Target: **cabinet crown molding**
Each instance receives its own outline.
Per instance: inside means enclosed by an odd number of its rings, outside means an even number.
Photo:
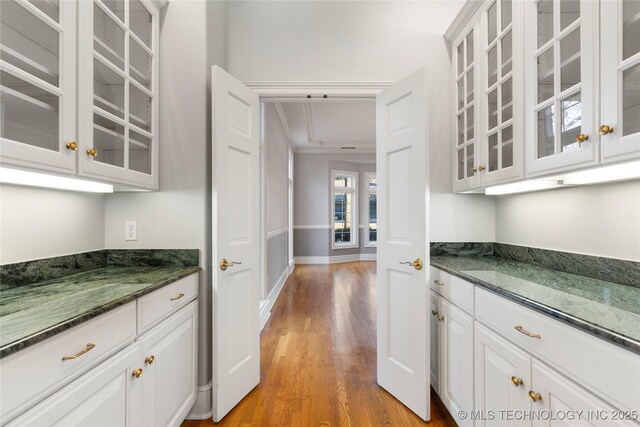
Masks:
[[[444,38],[451,43],[459,35],[462,30],[466,25],[475,15],[477,11],[481,7],[484,2],[479,0],[467,0],[466,2],[445,33]]]

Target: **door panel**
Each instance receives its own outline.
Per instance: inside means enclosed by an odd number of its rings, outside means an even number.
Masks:
[[[420,258],[424,265],[428,265],[427,206],[428,184],[426,85],[425,70],[420,70],[377,95],[377,135],[378,217],[377,270],[378,320],[377,325],[378,383],[423,419],[429,419],[429,346],[427,269],[416,269],[408,263]]]

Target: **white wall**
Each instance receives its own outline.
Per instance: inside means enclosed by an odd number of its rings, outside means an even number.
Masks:
[[[498,197],[496,204],[496,241],[506,243],[631,260],[640,262],[640,181],[597,185]]]
[[[266,231],[270,232],[283,229],[288,226],[288,149],[289,145],[287,137],[273,103],[265,103],[265,151],[266,209]]]
[[[104,249],[104,195],[7,185],[0,185],[0,264],[7,264],[37,259]]]

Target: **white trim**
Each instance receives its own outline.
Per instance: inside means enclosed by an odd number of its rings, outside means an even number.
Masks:
[[[354,153],[358,153],[375,154],[376,150],[375,147],[359,147],[355,146],[357,147],[353,149],[343,149],[340,147],[314,148],[299,148],[295,149],[295,154],[337,154]]]
[[[213,417],[212,408],[212,400],[211,402],[212,395],[211,391],[212,387],[212,379],[207,385],[198,387],[196,399],[194,405],[189,412],[185,419],[190,420],[200,420],[209,419]]]
[[[377,247],[377,241],[370,241],[369,224],[369,219],[370,215],[369,206],[370,206],[369,199],[371,194],[376,194],[376,206],[377,204],[377,187],[373,189],[369,189],[369,179],[374,178],[377,180],[377,176],[376,172],[364,172],[363,175],[364,179],[363,185],[364,191],[363,198],[365,214],[365,224],[360,225],[363,229],[364,244],[363,247],[369,247],[367,248]],[[377,219],[376,221],[376,228],[377,226]]]
[[[269,294],[264,304],[261,305],[259,314],[260,328],[261,332],[269,319],[271,314],[271,310],[273,307],[290,274],[290,270],[289,267],[286,267],[279,278],[274,287]]]
[[[377,260],[377,254],[362,253],[360,254],[340,255],[332,256],[295,256],[295,264],[331,264],[348,262],[365,261],[373,261]]]
[[[328,225],[295,225],[293,226],[294,230],[297,229],[330,229],[332,228],[331,224],[326,224]]]
[[[288,265],[289,274],[290,276],[293,272],[295,268],[295,258],[291,258]]]
[[[293,97],[306,99],[307,95],[321,97],[326,94],[329,97],[347,97],[356,98],[360,97],[371,98],[386,88],[392,86],[394,82],[383,81],[375,82],[352,82],[347,81],[339,82],[307,82],[285,81],[245,81],[244,84],[259,94],[261,98],[274,98]]]
[[[289,230],[288,226],[283,228],[271,231],[266,234],[267,238],[267,240],[280,235],[287,233]]]
[[[330,217],[332,221],[331,226],[332,233],[331,238],[331,245],[332,249],[359,248],[359,242],[358,222],[359,209],[358,211],[360,193],[358,188],[359,182],[359,173],[356,171],[349,171],[332,169],[330,185],[331,190],[330,197]],[[344,193],[346,203],[346,195],[352,194],[352,203],[351,220],[349,225],[350,233],[350,242],[335,242],[335,197],[336,193]],[[336,188],[335,183],[337,176],[344,176],[351,177],[354,183],[349,187],[340,187]],[[345,213],[345,225],[346,223],[346,211]]]
[[[283,127],[285,134],[286,134],[291,151],[295,151],[296,149],[295,143],[291,132],[289,124],[280,102],[274,102],[274,106],[277,114]],[[264,123],[264,118],[263,121]]]
[[[457,38],[462,30],[466,25],[475,15],[477,10],[482,6],[483,2],[475,0],[467,0],[467,1],[462,8],[452,23],[444,34],[444,38],[450,42]]]

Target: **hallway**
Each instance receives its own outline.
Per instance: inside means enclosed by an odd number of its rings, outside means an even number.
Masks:
[[[261,383],[217,425],[224,426],[260,425],[265,426],[417,426],[426,424],[376,384],[376,326],[375,261],[326,265],[298,265],[284,287],[272,311],[272,315],[261,335]],[[455,426],[454,421],[432,391],[431,420],[428,426]],[[211,420],[183,422],[183,427],[201,427],[214,425]]]

